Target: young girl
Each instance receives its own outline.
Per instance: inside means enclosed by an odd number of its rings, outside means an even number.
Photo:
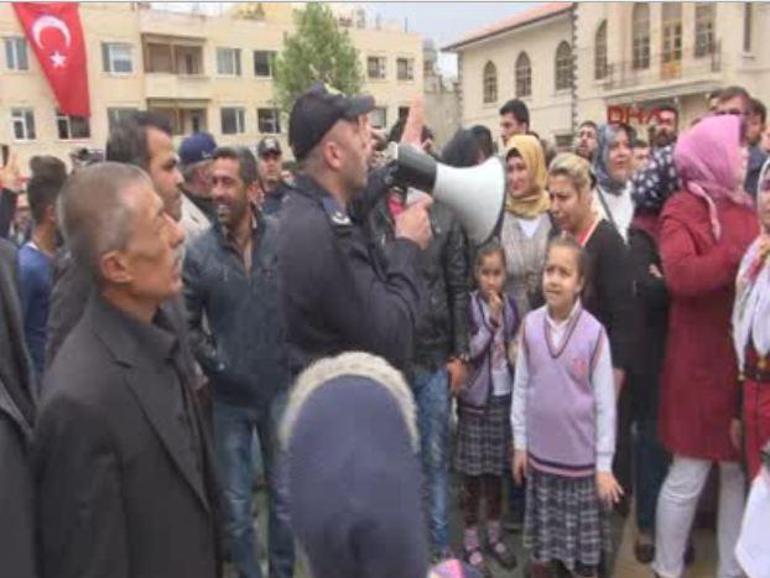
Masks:
[[[547,565],[558,560],[577,577],[596,577],[603,551],[609,550],[609,521],[603,506],[609,506],[620,498],[622,491],[611,472],[615,444],[615,393],[608,340],[603,326],[582,307],[579,296],[584,284],[584,256],[578,243],[570,237],[558,237],[549,244],[543,280],[543,289],[546,305],[528,314],[524,320],[517,357],[511,416],[515,450],[513,464],[514,478],[520,483],[526,475],[527,481],[524,545],[532,552],[532,578],[551,576]]]
[[[476,257],[475,276],[479,289],[471,294],[470,326],[471,334],[470,352],[472,368],[471,376],[458,395],[458,428],[455,467],[464,477],[465,500],[464,505],[464,550],[466,562],[484,574],[488,574],[479,531],[481,498],[486,498],[486,551],[504,567],[510,569],[516,566],[516,557],[502,539],[500,523],[502,500],[502,476],[505,472],[510,454],[510,428],[508,424],[513,378],[507,352],[516,332],[519,321],[514,302],[503,294],[506,267],[504,250],[496,241],[479,249]]]

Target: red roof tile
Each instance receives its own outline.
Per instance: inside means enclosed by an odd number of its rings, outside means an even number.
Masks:
[[[573,2],[551,2],[537,6],[501,20],[495,23],[476,30],[470,33],[461,39],[442,48],[442,50],[447,51],[454,50],[474,42],[509,31],[518,27],[548,18],[568,11],[572,6]]]

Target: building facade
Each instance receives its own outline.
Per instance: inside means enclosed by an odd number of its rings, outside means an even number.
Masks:
[[[65,160],[73,149],[81,147],[103,149],[111,123],[122,116],[137,109],[158,111],[169,118],[177,141],[187,134],[204,130],[212,133],[219,144],[254,144],[265,134],[278,136],[288,152],[286,118],[274,106],[272,67],[274,56],[281,50],[284,38],[294,30],[293,13],[298,4],[256,3],[239,6],[218,16],[151,9],[147,3],[120,3],[81,3],[80,14],[86,47],[91,103],[91,118],[59,116],[54,97],[10,4],[0,3],[0,32],[4,45],[0,91],[0,125],[6,125],[0,141],[9,144],[24,164],[33,154],[54,154]],[[391,126],[407,109],[412,95],[423,91],[422,39],[418,34],[404,32],[396,27],[370,27],[354,12],[338,14],[338,22],[347,30],[360,55],[365,81],[364,91],[374,96],[378,107],[372,114],[372,123],[378,126]]]
[[[544,4],[471,34],[444,49],[458,52],[463,125],[485,122],[498,132],[497,109],[510,98],[519,97],[530,107],[533,130],[562,148],[569,146],[570,138],[580,120],[606,121],[609,107],[626,115],[626,120],[644,133],[655,107],[665,104],[675,105],[680,113],[680,126],[685,126],[707,110],[708,95],[718,88],[736,84],[770,105],[770,50],[762,49],[761,33],[770,32],[770,2],[669,2],[663,3],[585,2]]]

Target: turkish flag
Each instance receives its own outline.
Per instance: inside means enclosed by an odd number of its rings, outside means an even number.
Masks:
[[[51,3],[13,2],[13,7],[24,29],[27,38],[33,49],[59,104],[59,109],[63,114],[86,117],[90,116],[90,104],[86,54],[84,40],[77,3]]]

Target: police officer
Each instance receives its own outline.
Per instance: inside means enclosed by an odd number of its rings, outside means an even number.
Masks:
[[[414,266],[420,250],[426,248],[431,236],[428,209],[432,201],[428,198],[408,208],[396,219],[396,239],[386,267],[377,259],[374,245],[364,233],[365,216],[361,201],[375,196],[385,189],[382,179],[368,172],[369,157],[372,153],[371,132],[367,114],[374,108],[373,98],[366,96],[348,97],[317,83],[295,101],[289,120],[289,139],[295,156],[302,166],[291,195],[284,205],[278,251],[279,265],[282,276],[285,318],[287,325],[290,360],[293,372],[297,373],[317,358],[353,350],[362,350],[384,357],[400,368],[412,352],[415,320],[418,316],[421,287]]]

